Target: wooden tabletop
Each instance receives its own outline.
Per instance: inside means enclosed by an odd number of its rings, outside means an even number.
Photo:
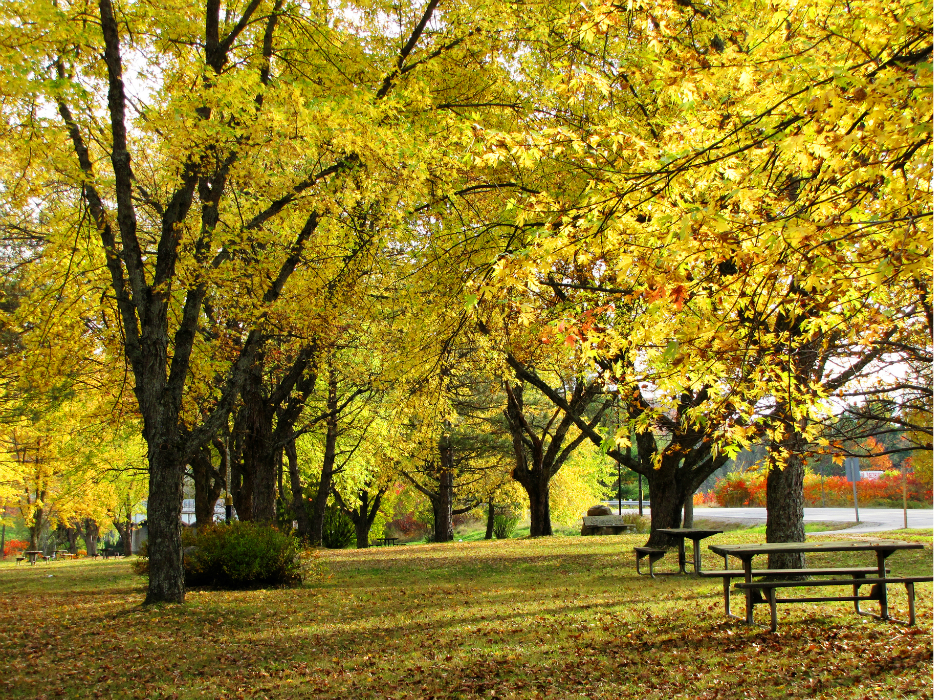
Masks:
[[[913,549],[920,549],[924,547],[922,543],[897,540],[881,539],[877,540],[866,540],[780,543],[752,544],[723,544],[709,545],[709,549],[717,554],[741,557],[759,554],[797,552],[846,551],[869,551]]]
[[[663,533],[669,535],[690,538],[698,537],[699,538],[706,537],[722,533],[724,530],[716,529],[690,528],[665,528],[663,529],[657,529],[656,532]]]

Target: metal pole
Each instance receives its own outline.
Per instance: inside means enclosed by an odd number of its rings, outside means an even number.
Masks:
[[[854,500],[854,504],[856,519],[857,524],[860,522],[859,517],[858,508],[857,489],[857,485],[855,479],[852,482]]]
[[[904,529],[908,529],[907,508],[907,494],[906,471],[905,467],[903,462],[901,469],[902,473],[903,501]]]
[[[824,477],[823,460],[821,460],[820,465],[821,473],[820,471],[821,481],[821,508],[826,507],[825,500],[824,481]]]
[[[639,474],[639,508],[638,506],[639,515],[642,516],[643,514],[643,479],[642,474]]]
[[[619,462],[617,462],[618,470],[618,513],[621,517],[622,513],[622,499],[621,476],[621,466]]]

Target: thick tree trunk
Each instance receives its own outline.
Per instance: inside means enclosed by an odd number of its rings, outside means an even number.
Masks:
[[[38,550],[38,546],[42,528],[44,524],[44,509],[40,507],[35,509],[33,516],[33,521],[29,528],[30,538],[30,550]]]
[[[651,521],[651,533],[646,545],[652,547],[668,547],[671,539],[666,535],[657,532],[658,529],[676,528],[681,526],[683,505],[685,501],[685,493],[689,486],[676,479],[676,472],[664,465],[659,469],[651,469],[645,476],[649,484],[650,493]]]
[[[322,464],[321,476],[316,494],[313,503],[313,509],[311,519],[311,540],[313,544],[318,545],[322,544],[325,512],[329,495],[331,491],[332,480],[336,458],[336,446],[338,434],[338,422],[336,413],[338,408],[337,391],[337,378],[333,368],[329,368],[327,408],[331,414],[326,421],[325,449]]]
[[[453,540],[453,474],[450,470],[446,469],[439,474],[439,487],[436,498],[431,498],[434,518],[434,532],[433,537],[435,542],[447,542]]]
[[[770,458],[769,470],[767,476],[767,507],[766,540],[770,543],[793,542],[805,542],[803,509],[804,505],[803,488],[805,468],[800,449],[804,442],[800,434],[795,433],[791,438],[782,442],[777,450]],[[769,568],[805,568],[805,553],[780,553],[769,555]]]
[[[692,492],[687,493],[684,500],[683,513],[684,513],[683,520],[683,528],[692,528],[694,521],[693,490]]]
[[[254,483],[253,474],[245,469],[242,459],[233,459],[231,465],[231,493],[238,519],[244,521],[253,521],[253,505]]]
[[[487,523],[486,525],[485,540],[493,540],[495,518],[495,507],[492,497],[488,502]]]
[[[260,355],[254,363],[245,384],[242,396],[243,404],[243,425],[245,430],[243,456],[243,471],[253,475],[253,498],[252,519],[257,522],[274,523],[276,519],[276,466],[271,443],[273,415],[263,394],[262,379],[263,359]]]
[[[99,526],[95,520],[91,518],[85,518],[81,526],[81,535],[85,541],[87,555],[92,557],[97,556],[98,548]]]
[[[440,463],[440,473],[438,477],[438,485],[437,497],[432,499],[432,503],[434,519],[434,533],[433,537],[435,542],[447,542],[453,540],[453,510],[454,488],[454,449],[449,435],[445,434],[440,439],[438,444]]]
[[[152,448],[150,460],[149,491],[147,510],[149,545],[149,586],[145,603],[165,602],[184,603],[185,592],[182,548],[181,539],[181,510],[183,494],[184,463],[177,456],[175,450],[164,444],[162,449]],[[159,444],[155,440],[149,444]]]
[[[288,441],[284,449],[289,474],[292,499],[292,509],[298,526],[297,531],[300,538],[305,541],[310,541],[311,532],[309,515],[303,487],[298,467],[298,461],[295,440]]]
[[[69,544],[69,552],[75,556],[77,554],[80,531],[79,522],[71,521],[69,525],[63,528],[63,532]]]
[[[195,493],[195,514],[197,528],[214,524],[214,511],[216,503],[225,486],[225,477],[213,466],[210,446],[205,445],[199,450],[191,461]]]
[[[522,473],[517,470],[513,470],[513,476],[524,488],[529,499],[530,507],[530,537],[549,536],[553,535],[550,517],[550,492],[548,480],[541,477],[540,470]]]

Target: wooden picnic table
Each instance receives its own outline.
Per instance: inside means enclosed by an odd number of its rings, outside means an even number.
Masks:
[[[377,538],[375,541],[376,546],[392,546],[396,544],[399,538],[391,537],[385,537],[383,538]]]
[[[718,529],[696,528],[663,528],[656,531],[678,539],[679,545],[679,569],[682,574],[686,574],[686,563],[685,540],[689,539],[693,542],[694,568],[694,573],[699,575],[702,571],[701,567],[700,540],[724,532]]]
[[[30,564],[34,565],[38,556],[44,556],[44,552],[41,550],[29,550],[22,552],[29,558]]]
[[[775,630],[775,602],[853,601],[858,613],[864,614],[859,607],[859,600],[874,600],[880,603],[880,619],[889,620],[886,583],[905,583],[911,598],[910,605],[913,619],[913,583],[915,579],[931,580],[925,577],[897,578],[887,578],[886,559],[897,551],[924,548],[921,543],[897,540],[879,539],[875,540],[848,540],[790,543],[744,544],[725,544],[709,545],[710,550],[724,557],[726,568],[730,555],[742,561],[744,582],[735,586],[744,591],[746,600],[746,623],[753,624],[753,608],[756,603],[767,602],[754,599],[759,588],[766,590],[772,614],[772,629]],[[757,555],[779,553],[874,552],[876,556],[875,578],[835,579],[820,581],[774,581],[754,583],[752,561]],[[775,599],[775,588],[810,585],[853,585],[854,591],[853,596],[833,596]],[[801,569],[788,573],[797,576],[822,575],[836,570],[829,569]],[[859,585],[873,584],[873,592],[868,596],[858,596]],[[774,569],[772,576],[781,577],[782,569]]]

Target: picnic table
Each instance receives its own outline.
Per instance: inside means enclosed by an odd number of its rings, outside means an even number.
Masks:
[[[375,541],[376,546],[392,546],[396,544],[399,538],[393,537],[384,537],[382,538],[377,538]]]
[[[38,556],[44,556],[44,552],[41,550],[27,550],[22,553],[29,558],[30,564],[34,565]]]
[[[679,543],[678,552],[679,556],[678,560],[679,568],[678,572],[659,572],[665,575],[678,574],[686,574],[686,564],[685,539],[692,539],[694,550],[694,573],[698,575],[702,573],[699,541],[716,534],[720,534],[722,530],[702,528],[661,528],[655,531],[678,539]],[[654,578],[655,574],[653,567],[654,562],[662,558],[668,552],[667,548],[653,547],[634,547],[636,562],[637,573],[641,575],[640,562],[642,558],[649,557],[649,575]]]
[[[914,582],[931,581],[933,577],[889,577],[886,561],[895,551],[924,548],[922,544],[897,540],[878,539],[790,543],[745,544],[726,544],[710,545],[710,550],[723,556],[727,571],[709,573],[724,576],[726,603],[726,613],[730,615],[728,582],[733,573],[729,571],[728,558],[732,556],[742,560],[744,581],[734,586],[745,593],[746,607],[745,622],[754,625],[753,610],[755,605],[767,602],[770,607],[772,632],[777,628],[776,604],[780,602],[808,602],[845,601],[854,602],[856,613],[871,615],[880,619],[889,620],[887,584],[892,583],[904,584],[909,597],[909,624],[914,624]],[[753,570],[752,562],[755,557],[762,554],[844,552],[873,552],[876,557],[876,567],[779,569]],[[812,596],[777,599],[776,588],[783,588],[828,585],[847,585],[853,587],[853,595],[839,596]],[[878,601],[881,614],[876,615],[860,609],[859,601]],[[833,578],[826,580],[800,580],[807,576],[834,576],[843,574],[851,577],[843,579]],[[868,584],[874,586],[868,596],[859,596],[859,587]],[[766,575],[772,580],[753,582],[752,577]],[[876,577],[866,578],[871,573]]]
[[[686,574],[686,563],[685,540],[690,539],[693,544],[693,565],[695,574],[700,574],[702,570],[701,566],[700,541],[704,539],[723,532],[724,531],[718,529],[698,528],[664,528],[656,531],[678,539],[679,545],[679,569],[682,574]]]

